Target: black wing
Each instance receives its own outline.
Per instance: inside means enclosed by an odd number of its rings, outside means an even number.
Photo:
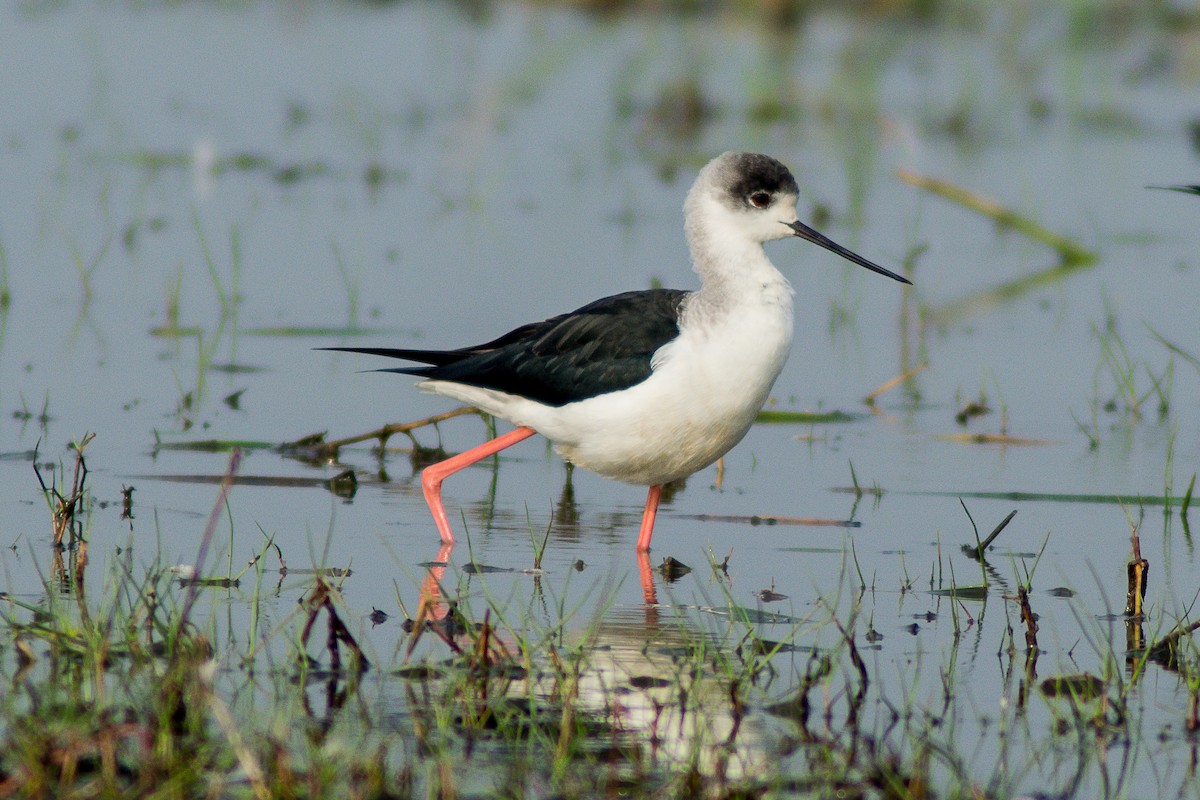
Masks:
[[[574,311],[539,322],[521,326],[492,341],[474,346],[449,351],[404,349],[338,347],[325,349],[379,355],[421,362],[430,366],[381,370],[499,390],[556,406],[631,387],[649,377],[653,353],[678,336],[680,308],[689,291],[655,289],[623,293],[597,300]]]

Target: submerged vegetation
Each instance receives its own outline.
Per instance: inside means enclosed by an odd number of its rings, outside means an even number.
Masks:
[[[344,594],[354,575],[342,567],[291,571],[271,538],[236,576],[211,577],[206,567],[226,518],[234,549],[240,549],[227,496],[238,484],[240,453],[234,450],[190,566],[140,560],[130,491],[120,517],[129,527],[128,541],[89,567],[88,543],[98,505],[87,484],[86,436],[48,481],[36,474],[47,500],[54,543],[41,594],[0,597],[8,688],[0,703],[0,794],[24,797],[611,797],[1011,797],[1037,782],[1047,797],[1135,794],[1129,765],[1167,748],[1195,748],[1200,725],[1200,655],[1191,634],[1200,624],[1145,624],[1170,615],[1144,605],[1152,568],[1133,529],[1125,611],[1100,620],[1074,605],[1075,630],[1043,630],[1037,607],[1071,600],[1075,592],[1043,585],[1040,553],[1009,560],[1015,571],[991,563],[996,542],[1017,515],[1014,509],[983,541],[968,510],[973,536],[959,532],[963,553],[980,564],[981,584],[954,578],[954,558],[940,555],[927,573],[934,610],[920,616],[927,624],[947,613],[953,622],[948,652],[897,663],[881,660],[880,614],[918,589],[911,578],[895,593],[865,580],[854,553],[844,553],[835,592],[804,603],[805,610],[766,610],[788,600],[772,586],[756,593],[758,608],[739,606],[733,596],[729,555],[695,584],[706,599],[699,605],[650,603],[635,618],[612,617],[610,589],[593,585],[584,604],[570,605],[572,572],[550,575],[535,567],[506,600],[488,588],[489,572],[503,585],[513,573],[472,561],[446,582],[442,561],[428,565],[415,616],[405,618],[393,653],[371,653],[360,641],[370,625],[390,624],[387,612],[356,607]],[[1149,728],[1140,688],[1152,670],[1179,683],[1187,702]],[[1000,667],[999,686],[963,685],[959,649],[994,652]],[[1190,768],[1159,786],[1162,796],[1175,796],[1196,780]],[[237,597],[251,613],[235,623],[220,608]],[[940,689],[930,694],[919,672],[937,671]],[[667,594],[685,568],[660,577]],[[102,580],[85,581],[85,570],[105,569]],[[1071,645],[1044,644],[1046,635]]]

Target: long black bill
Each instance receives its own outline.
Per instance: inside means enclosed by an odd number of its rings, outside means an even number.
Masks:
[[[911,281],[897,274],[871,262],[838,244],[812,228],[797,220],[790,223],[783,223],[793,231],[796,236],[803,239],[816,244],[850,261],[877,273],[911,286]]]

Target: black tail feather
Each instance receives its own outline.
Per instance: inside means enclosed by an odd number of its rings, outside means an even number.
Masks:
[[[464,358],[464,353],[451,351],[386,348],[354,347],[323,347],[318,350],[347,352],[374,355],[398,359],[408,360],[435,366],[443,366],[454,363]],[[410,374],[421,374],[413,371],[421,368],[397,368],[380,371],[389,371]]]

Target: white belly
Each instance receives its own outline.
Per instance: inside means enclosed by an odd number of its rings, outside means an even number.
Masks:
[[[754,315],[730,315],[741,322],[702,326],[703,334],[687,330],[657,353],[652,376],[632,387],[556,408],[492,390],[434,381],[423,382],[421,388],[466,401],[514,424],[528,426],[550,439],[559,453],[570,462],[610,478],[641,485],[656,485],[683,478],[715,462],[745,436],[767,397],[787,357],[792,334],[790,302],[778,307],[757,309]]]

